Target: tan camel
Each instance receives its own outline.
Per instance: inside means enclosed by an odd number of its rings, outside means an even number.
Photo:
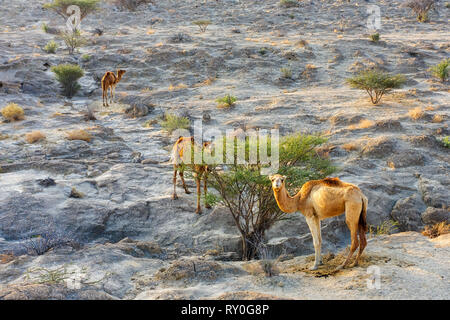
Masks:
[[[101,80],[102,92],[103,106],[110,106],[108,104],[108,87],[110,90],[110,99],[112,104],[114,99],[115,93],[115,88],[117,84],[122,78],[123,74],[127,71],[119,69],[116,76],[113,72],[107,71]],[[105,104],[105,98],[106,100],[106,105]]]
[[[202,212],[200,203],[201,197],[201,181],[203,178],[204,184],[204,194],[206,199],[207,189],[208,167],[204,164],[193,164],[189,160],[187,164],[183,159],[187,156],[192,155],[191,150],[195,152],[201,151],[212,152],[212,142],[204,142],[201,149],[195,142],[194,137],[186,137],[180,136],[172,148],[171,159],[174,168],[173,179],[173,200],[179,199],[176,192],[176,187],[177,171],[178,171],[186,194],[191,194],[187,187],[184,178],[184,172],[185,166],[189,165],[192,169],[193,175],[196,182],[197,192],[197,206],[196,213],[201,214]],[[211,207],[207,202],[204,207],[209,208]],[[188,159],[192,160],[190,157]]]
[[[315,251],[315,260],[314,265],[309,269],[316,270],[321,263],[322,265],[321,252],[321,238],[320,221],[324,219],[340,215],[345,212],[346,222],[351,234],[351,244],[350,251],[345,261],[338,269],[345,268],[349,262],[355,250],[359,247],[359,251],[353,266],[358,264],[361,255],[367,243],[365,233],[367,232],[366,213],[368,200],[358,187],[352,184],[343,182],[337,178],[327,178],[320,180],[311,180],[304,184],[301,189],[295,196],[291,197],[286,189],[285,184],[286,177],[278,174],[270,177],[275,198],[280,209],[286,213],[293,213],[299,211],[305,216],[308,225],[312,234]]]

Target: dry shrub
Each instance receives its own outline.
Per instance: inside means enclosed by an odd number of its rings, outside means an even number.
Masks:
[[[26,134],[25,138],[28,143],[34,143],[38,141],[43,140],[46,138],[45,134],[44,134],[39,131],[34,131]]]
[[[182,83],[181,83],[177,85],[175,85],[175,86],[171,84],[169,87],[169,91],[174,91],[184,89],[188,87],[188,86]]]
[[[441,115],[436,114],[436,116],[435,114],[432,120],[433,123],[440,123],[444,121],[444,117]]]
[[[1,113],[4,118],[9,121],[16,121],[23,120],[24,118],[24,111],[18,104],[14,103],[10,103],[5,107],[1,110]]]
[[[441,235],[450,233],[450,225],[446,222],[444,221],[431,226],[426,226],[424,230],[423,229],[422,234],[430,238],[435,238]]]
[[[417,107],[408,111],[409,116],[414,120],[417,120],[423,118],[425,114],[421,107]]]
[[[156,273],[154,277],[157,280],[161,281],[165,281],[190,280],[196,279],[203,280],[214,280],[218,278],[218,274],[222,271],[222,267],[216,262],[211,261],[195,260],[179,260],[173,262],[167,269],[163,268]]]
[[[371,120],[366,119],[362,119],[358,124],[348,126],[349,131],[350,130],[361,129],[365,129],[371,127],[375,125],[375,122]]]
[[[91,135],[91,134],[84,130],[80,129],[75,129],[77,130],[74,130],[67,132],[67,139],[70,140],[82,140],[88,142],[90,142],[92,138]]]
[[[0,264],[5,264],[10,262],[14,260],[15,258],[15,256],[11,253],[6,253],[4,254],[0,254]]]
[[[347,151],[354,151],[358,149],[356,144],[354,143],[347,143],[341,146],[342,148],[343,149]]]

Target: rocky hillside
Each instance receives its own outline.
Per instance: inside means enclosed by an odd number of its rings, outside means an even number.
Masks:
[[[121,10],[108,1],[101,1],[100,10],[85,17],[80,27],[88,43],[70,56],[54,30],[65,28],[65,20],[41,6],[47,1],[0,1],[0,109],[13,102],[24,108],[24,120],[0,123],[0,298],[140,299],[187,298],[255,298],[259,295],[287,298],[445,298],[449,290],[449,241],[445,235],[433,241],[415,232],[440,221],[449,221],[449,150],[442,141],[448,135],[450,86],[432,77],[427,69],[449,56],[448,6],[439,2],[428,23],[419,23],[407,8],[400,8],[401,1],[353,1],[304,0],[291,7],[282,6],[278,0],[161,1],[140,7],[135,13]],[[323,133],[329,140],[319,151],[340,167],[335,176],[359,186],[369,200],[368,222],[376,234],[404,232],[371,238],[363,266],[337,273],[310,274],[303,268],[311,263],[307,255],[313,252],[312,240],[303,217],[298,213],[293,220],[278,223],[266,234],[269,246],[286,254],[276,262],[277,275],[268,278],[260,274],[258,262],[239,262],[241,241],[229,212],[219,205],[195,215],[195,194],[179,193],[180,200],[172,200],[172,168],[168,161],[173,138],[157,122],[165,112],[186,116],[192,121],[203,120],[203,127],[240,130],[278,128],[283,135],[294,132]],[[395,90],[374,107],[364,91],[352,89],[344,81],[358,71],[373,66],[395,74],[402,73],[408,80],[403,88]],[[343,216],[323,221],[324,252],[334,252],[328,258],[333,261],[350,240]],[[79,64],[84,70],[80,90],[72,99],[65,98],[50,68],[63,63]],[[105,71],[120,68],[127,71],[117,87],[117,101],[110,108],[102,107],[100,80]],[[377,4],[381,10],[380,41],[370,41],[366,25],[368,4]],[[36,235],[46,235],[51,241],[69,244],[37,256]],[[367,267],[373,265],[381,267],[381,290],[366,289]],[[227,94],[238,97],[235,107],[218,110],[216,99]],[[81,128],[91,135],[90,141],[67,140],[67,133]],[[29,144],[25,134],[39,130],[46,139]],[[46,53],[42,48],[52,39],[60,45],[55,54]],[[201,32],[192,20],[211,20],[206,32]],[[290,68],[293,76],[284,79],[281,68]],[[86,120],[86,110],[94,110],[96,120]],[[188,178],[188,185],[194,190],[194,182]],[[75,278],[76,286],[66,284]]]

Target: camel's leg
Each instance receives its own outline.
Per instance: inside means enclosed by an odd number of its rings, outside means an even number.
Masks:
[[[354,263],[350,266],[352,267],[357,266],[359,263],[360,256],[361,256],[367,244],[366,235],[364,229],[364,227],[360,226],[358,226],[358,230],[360,243],[359,246],[359,250]]]
[[[179,198],[178,197],[176,191],[176,187],[177,171],[177,165],[174,165],[173,182],[173,194],[172,198],[175,200]]]
[[[106,106],[107,107],[109,107],[108,100],[108,91],[110,87],[107,86],[105,92]]]
[[[181,179],[182,183],[184,189],[186,194],[190,194],[191,193],[188,189],[184,179],[184,169],[181,169],[180,167],[179,175]]]
[[[316,216],[312,216],[310,217],[306,217],[306,221],[308,225],[311,232],[313,238],[313,242],[315,250],[315,260],[314,265],[309,269],[312,270],[316,270],[321,263],[322,263],[321,252],[321,239],[320,222],[319,218]]]
[[[361,204],[355,203],[349,203],[347,202],[345,206],[346,210],[346,223],[350,231],[351,237],[351,242],[350,251],[346,259],[342,265],[337,268],[339,269],[345,268],[348,264],[353,254],[359,246],[358,235],[358,227],[359,217],[361,210]]]
[[[210,204],[206,201],[207,197],[207,180],[208,178],[207,169],[205,169],[204,176],[204,191],[205,203],[205,207],[209,209],[210,208],[211,208]]]
[[[197,207],[196,212],[197,214],[201,214],[201,207],[200,203],[201,199],[201,185],[200,187],[201,181],[201,175],[197,175],[195,178],[196,182],[197,192]]]
[[[103,87],[103,84],[102,87],[102,98],[103,106],[105,106],[105,95]]]
[[[113,86],[110,86],[110,103],[113,104]]]
[[[115,99],[115,86],[113,86],[112,89],[111,94],[112,92],[112,103],[114,103]]]

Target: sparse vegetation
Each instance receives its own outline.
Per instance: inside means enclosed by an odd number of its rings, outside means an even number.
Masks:
[[[439,64],[438,64],[434,66],[430,67],[429,71],[430,71],[433,76],[440,79],[443,82],[447,80],[449,76],[449,72],[450,58],[442,60]]]
[[[379,33],[375,33],[370,35],[370,40],[373,42],[378,42],[380,39],[380,35]]]
[[[67,135],[67,139],[70,140],[80,140],[84,141],[89,142],[91,141],[92,137],[90,133],[82,129],[75,129],[77,130],[73,130],[66,133]]]
[[[44,4],[43,8],[52,10],[62,17],[66,21],[72,13],[67,13],[67,8],[72,5],[77,5],[80,9],[80,19],[82,20],[90,13],[98,9],[99,0],[53,0],[52,2]]]
[[[48,23],[42,23],[41,28],[45,33],[48,33],[49,32],[49,28],[47,24]]]
[[[163,129],[169,133],[171,133],[176,130],[179,129],[189,129],[190,127],[190,121],[187,117],[177,116],[177,115],[166,112],[163,118],[159,122],[159,123]]]
[[[270,181],[266,175],[262,175],[260,171],[265,165],[261,164],[238,164],[235,159],[235,164],[227,164],[227,170],[222,170],[218,167],[211,166],[211,184],[218,192],[220,201],[230,212],[241,235],[244,261],[257,257],[262,258],[258,248],[266,232],[275,222],[288,218],[280,210],[274,199]],[[318,136],[294,134],[280,139],[279,158],[279,168],[278,172],[289,176],[288,189],[299,189],[307,180],[323,178],[336,170],[327,159],[323,159],[315,152],[315,148],[327,140]],[[259,142],[250,141],[247,136],[244,148],[247,160],[249,156],[249,150],[257,147],[252,144]],[[238,146],[234,140],[235,153]],[[269,154],[272,146],[267,146]],[[240,196],[245,193],[245,197]]]
[[[81,35],[80,31],[76,30],[74,32],[68,31],[62,31],[59,35],[59,37],[63,40],[66,45],[70,55],[72,55],[75,51],[75,49],[79,48],[86,44],[86,39]]]
[[[31,144],[45,139],[46,138],[45,134],[44,134],[39,131],[34,131],[26,134],[25,137],[26,141]]]
[[[114,3],[120,8],[124,10],[135,11],[140,5],[144,4],[148,4],[152,3],[153,5],[154,1],[152,0],[115,0]]]
[[[58,47],[57,43],[54,41],[52,40],[48,42],[44,48],[44,50],[45,52],[55,54]]]
[[[376,226],[369,226],[369,231],[370,237],[378,236],[383,235],[388,235],[398,231],[398,227],[399,223],[397,221],[391,220],[385,220],[381,225],[374,227]]]
[[[403,75],[391,75],[387,73],[377,70],[364,70],[357,75],[351,78],[347,79],[347,83],[353,88],[362,89],[368,93],[373,104],[378,104],[383,96],[384,95],[392,90],[392,89],[399,88],[404,84],[406,80]]]
[[[431,226],[426,226],[425,228],[422,232],[422,234],[430,238],[435,238],[441,235],[450,233],[450,224],[449,224],[445,221],[438,223]]]
[[[429,17],[428,15],[429,11],[435,7],[436,0],[408,0],[402,4],[403,5],[400,6],[409,8],[413,11],[416,16],[418,21],[421,22],[425,22],[429,21]]]
[[[201,32],[205,32],[207,28],[211,23],[211,21],[207,20],[195,20],[197,21],[193,21],[193,24],[197,25],[199,28]]]
[[[63,87],[63,94],[68,97],[72,97],[80,89],[80,85],[78,83],[78,79],[84,75],[84,71],[78,65],[68,64],[64,64],[52,67],[51,70],[56,74],[56,79],[60,82]]]
[[[408,113],[410,117],[414,120],[418,120],[424,117],[425,113],[422,108],[418,107],[409,110]]]
[[[24,111],[22,107],[15,103],[11,103],[4,107],[1,111],[1,113],[4,118],[8,121],[16,121],[23,120],[24,118]]]
[[[287,79],[292,79],[292,70],[290,68],[284,67],[280,69],[282,76],[282,78]]]
[[[218,98],[216,100],[217,103],[219,108],[228,108],[232,106],[236,103],[237,99],[236,97],[232,96],[229,94],[226,95],[226,96]]]
[[[84,62],[88,62],[91,58],[92,57],[88,54],[84,54],[81,56],[81,60]]]
[[[34,235],[28,238],[23,244],[24,250],[27,254],[34,255],[41,255],[49,251],[54,248],[68,245],[74,248],[80,247],[80,243],[73,238],[65,233],[55,229],[55,228],[51,223],[44,232]]]

